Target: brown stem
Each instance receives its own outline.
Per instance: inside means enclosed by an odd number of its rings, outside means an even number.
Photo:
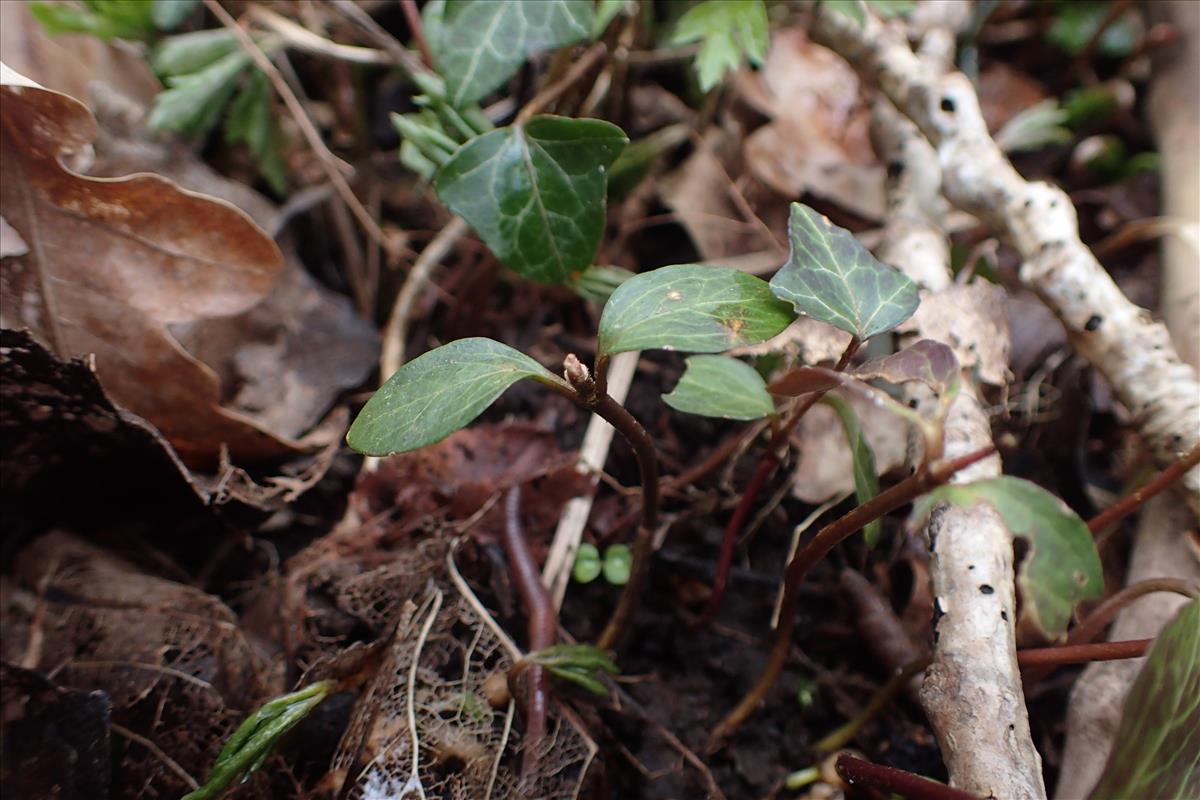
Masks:
[[[994,444],[956,458],[939,461],[890,488],[821,529],[788,563],[785,573],[784,595],[771,653],[767,664],[755,685],[715,729],[708,742],[709,752],[713,751],[752,713],[774,684],[783,668],[790,646],[800,594],[799,587],[808,571],[835,546],[868,524],[947,481],[957,472],[995,453]]]
[[[610,649],[616,646],[640,600],[648,574],[653,552],[653,538],[658,525],[659,493],[659,469],[657,452],[652,440],[637,420],[622,406],[606,393],[599,393],[595,379],[573,353],[564,360],[564,374],[577,403],[592,411],[611,424],[631,446],[638,461],[642,493],[641,518],[632,551],[632,564],[630,576],[612,617],[597,641],[599,649]]]
[[[708,623],[718,611],[727,587],[737,543],[744,525],[769,477],[779,464],[792,432],[801,419],[824,395],[824,391],[808,395],[796,405],[784,424],[775,430],[757,467],[726,527],[720,550],[709,602],[694,625],[701,626]],[[858,338],[851,338],[835,367],[835,371],[842,372],[848,365],[861,344]]]
[[[528,618],[528,645],[530,653],[543,650],[555,644],[557,623],[553,605],[541,580],[540,571],[522,531],[520,515],[520,485],[515,485],[508,492],[505,499],[504,545],[513,577],[523,601]],[[523,747],[522,776],[532,775],[537,767],[540,744],[545,735],[548,709],[548,682],[545,669],[537,664],[530,664],[527,669],[526,731]]]
[[[1150,481],[1089,520],[1088,527],[1093,535],[1097,535],[1130,514],[1154,496],[1160,493],[1172,485],[1191,469],[1200,463],[1200,445],[1197,445],[1179,460],[1161,472]]]
[[[841,754],[836,761],[836,770],[850,785],[871,787],[888,793],[901,795],[910,800],[982,800],[977,795],[939,783],[907,771],[873,763],[847,754]]]
[[[422,21],[415,0],[401,0],[401,6],[410,31],[421,55],[422,61],[427,68],[434,69],[433,59],[423,29]]]
[[[1023,668],[1037,666],[1056,665],[1136,658],[1145,654],[1153,640],[1153,638],[1113,642],[1106,642],[1017,650],[1018,665]]]

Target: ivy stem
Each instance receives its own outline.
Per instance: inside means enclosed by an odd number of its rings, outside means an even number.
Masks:
[[[1165,577],[1144,580],[1130,585],[1117,592],[1095,608],[1077,625],[1068,632],[1066,644],[1073,645],[1090,643],[1100,636],[1118,612],[1145,595],[1157,592],[1171,592],[1190,598],[1200,596],[1200,584],[1185,579]],[[1051,664],[1028,669],[1023,673],[1023,680],[1027,687],[1045,679],[1057,665]]]
[[[747,485],[726,527],[722,541],[710,596],[708,604],[694,624],[698,627],[707,624],[717,613],[726,590],[737,544],[746,521],[767,481],[782,459],[792,432],[803,417],[826,393],[822,391],[807,395],[796,404],[783,425],[776,427],[750,481]],[[861,341],[854,336],[847,345],[834,369],[838,372],[844,371],[861,345]]]
[[[800,595],[799,588],[809,570],[838,544],[870,523],[947,481],[957,472],[995,453],[994,444],[955,458],[937,461],[857,507],[818,531],[808,543],[799,549],[787,565],[784,580],[784,590],[778,624],[768,662],[755,685],[715,729],[708,742],[707,749],[711,752],[719,748],[723,740],[735,731],[765,697],[782,671],[790,647]]]
[[[1098,514],[1088,521],[1088,528],[1095,537],[1139,508],[1149,499],[1167,489],[1191,469],[1200,463],[1200,445],[1198,445],[1173,464],[1162,471],[1147,483]]]
[[[528,647],[530,652],[536,652],[553,646],[556,638],[556,615],[548,594],[541,580],[540,573],[522,529],[520,513],[520,485],[514,485],[507,493],[505,499],[505,520],[503,540],[511,572],[523,601],[528,619]],[[523,747],[522,776],[532,775],[537,767],[540,744],[545,735],[548,709],[548,680],[544,667],[532,662],[527,668],[526,732]]]
[[[847,754],[841,754],[836,761],[836,769],[839,775],[853,786],[863,786],[881,790],[886,793],[902,795],[911,800],[981,800],[975,794],[939,783],[907,771],[873,763]]]
[[[574,393],[574,401],[609,422],[631,446],[638,461],[642,493],[641,516],[632,551],[633,557],[630,576],[611,618],[596,643],[599,648],[605,650],[614,648],[618,643],[632,615],[637,607],[648,576],[653,553],[653,542],[658,523],[659,497],[659,468],[657,452],[653,442],[645,430],[629,412],[609,395],[598,390],[596,381],[577,357],[571,354],[564,361],[564,376]]]
[[[1031,648],[1017,651],[1017,662],[1021,668],[1037,666],[1056,665],[1136,658],[1145,654],[1153,640],[1152,638],[1113,642],[1106,642],[1038,648]]]

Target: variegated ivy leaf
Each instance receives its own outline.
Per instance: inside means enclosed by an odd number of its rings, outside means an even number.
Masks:
[[[508,80],[529,56],[590,38],[595,17],[593,0],[435,0],[426,4],[422,14],[427,39],[435,65],[447,83],[447,99],[452,105],[460,108],[476,102]]]
[[[673,391],[663,396],[663,400],[671,407],[683,412],[705,416],[739,420],[752,420],[775,414],[775,407],[761,375],[747,363],[732,357],[716,355],[697,355],[686,359],[687,369]]]
[[[765,281],[735,269],[697,265],[679,265],[660,268],[628,279],[614,292],[603,310],[598,333],[598,355],[606,356],[625,351],[648,349],[665,349],[696,353],[717,353],[740,346],[762,342],[781,332],[795,318],[787,305],[773,297]]]
[[[605,227],[606,170],[628,142],[620,128],[601,120],[538,116],[521,125],[510,126],[477,136],[458,149],[436,174],[437,196],[472,226],[500,261],[529,279],[547,282],[564,282],[591,264]]]
[[[371,398],[355,420],[346,437],[350,448],[367,455],[382,456],[413,450],[438,441],[471,422],[507,388],[521,379],[530,378],[550,385],[562,382],[531,358],[501,343],[485,338],[469,338],[452,342],[428,352],[401,367]]]
[[[863,340],[894,328],[914,313],[919,303],[917,286],[899,271],[880,262],[848,231],[834,225],[825,217],[800,203],[792,203],[789,224],[790,254],[788,260],[771,281],[771,288],[775,295],[793,304],[798,312],[835,326]]]

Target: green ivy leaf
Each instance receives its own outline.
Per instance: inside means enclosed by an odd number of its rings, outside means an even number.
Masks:
[[[717,355],[697,355],[686,359],[686,371],[672,392],[663,396],[664,402],[679,411],[704,416],[738,420],[752,420],[775,414],[775,407],[762,376],[750,365],[736,358]]]
[[[657,348],[695,353],[715,353],[741,346],[762,342],[781,332],[795,318],[788,306],[773,297],[767,282],[736,269],[698,265],[679,265],[665,267],[637,275],[624,283],[613,293],[602,314],[598,334],[598,355],[605,356],[625,351]]]
[[[779,297],[792,303],[798,312],[835,326],[863,340],[894,328],[914,313],[919,303],[917,286],[900,272],[878,261],[849,231],[833,225],[828,219],[803,204],[792,203],[789,224],[790,254],[788,260],[771,281],[771,290]]]
[[[1026,539],[1030,550],[1019,568],[1017,583],[1023,598],[1022,614],[1052,641],[1065,633],[1075,607],[1081,601],[1099,598],[1103,592],[1103,574],[1093,539],[1084,522],[1059,498],[1030,482],[1008,475],[961,485],[942,485],[914,503],[910,525],[920,525],[937,502],[945,501],[966,507],[984,501],[997,511],[1012,535]]]
[[[590,265],[604,231],[606,170],[629,141],[618,127],[600,120],[539,116],[522,126],[507,127],[478,136],[461,147],[438,171],[436,181],[438,195],[445,204],[472,225],[499,260],[527,278],[547,282],[562,282]]]
[[[208,776],[205,784],[184,796],[183,800],[214,800],[238,777],[248,775],[262,764],[282,735],[301,721],[318,705],[322,702],[335,685],[333,681],[321,681],[298,691],[278,697],[266,703],[239,726],[226,742]]]
[[[592,582],[601,574],[602,566],[599,552],[595,545],[588,543],[581,543],[577,551],[572,570],[572,575],[577,582],[584,584]]]
[[[1127,695],[1113,750],[1103,773],[1089,800],[1123,800],[1127,798],[1155,798],[1181,800],[1200,797],[1200,599],[1194,599],[1181,609],[1153,643],[1146,662]]]
[[[845,399],[833,394],[827,394],[820,401],[831,407],[837,413],[846,434],[852,457],[854,482],[857,502],[861,505],[872,499],[878,494],[879,486],[875,460],[872,448],[866,439],[852,406]],[[882,534],[882,520],[876,519],[864,528],[864,537],[868,546],[873,547],[877,544]]]
[[[529,56],[590,38],[594,23],[594,7],[591,0],[436,0],[424,6],[423,17],[426,36],[435,65],[447,82],[447,98],[452,105],[460,107],[476,102],[509,79]]]
[[[562,382],[533,359],[501,343],[485,338],[469,338],[452,342],[428,352],[401,367],[372,397],[361,411],[347,434],[347,442],[352,449],[367,455],[381,456],[413,450],[438,441],[471,422],[507,388],[521,379],[530,378],[550,385]]]
[[[699,41],[703,42],[695,62],[701,89],[706,92],[717,85],[729,71],[736,69],[741,64],[743,56],[756,66],[763,64],[768,46],[768,18],[765,4],[760,0],[707,0],[688,10],[679,20],[669,41],[673,46]]]

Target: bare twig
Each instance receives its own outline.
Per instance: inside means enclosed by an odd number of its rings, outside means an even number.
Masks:
[[[151,740],[125,727],[114,722],[110,722],[110,727],[113,732],[125,738],[142,746],[164,765],[168,769],[187,785],[191,791],[199,790],[199,784],[184,768]]]
[[[901,795],[912,800],[982,800],[978,795],[944,785],[912,773],[862,760],[848,754],[843,754],[838,757],[836,764],[837,771],[851,786],[865,786]]]
[[[521,125],[553,103],[565,92],[586,74],[607,52],[607,46],[600,42],[590,47],[579,59],[575,61],[562,77],[542,89],[520,110],[513,124]]]
[[[369,48],[340,44],[329,40],[311,31],[262,5],[252,5],[249,14],[252,19],[280,35],[288,45],[307,52],[354,63],[369,65],[391,65],[395,60],[386,52]]]
[[[366,233],[391,256],[398,258],[399,254],[354,194],[338,166],[338,160],[329,150],[301,104],[279,71],[248,34],[216,0],[204,0],[207,8],[227,28],[232,31],[257,67],[264,72],[287,107],[332,184]]]
[[[1018,650],[1018,662],[1023,668],[1028,667],[1138,658],[1145,654],[1154,639],[1143,639],[1114,642],[1105,642]]]
[[[423,63],[430,69],[434,68],[433,60],[429,46],[424,33],[423,24],[415,0],[401,0],[401,7],[413,38],[418,47]]]
[[[1192,450],[1141,487],[1108,508],[1096,515],[1088,521],[1088,527],[1093,535],[1099,535],[1104,531],[1141,507],[1146,501],[1165,490],[1181,479],[1186,472],[1200,463],[1200,445],[1196,445]]]

